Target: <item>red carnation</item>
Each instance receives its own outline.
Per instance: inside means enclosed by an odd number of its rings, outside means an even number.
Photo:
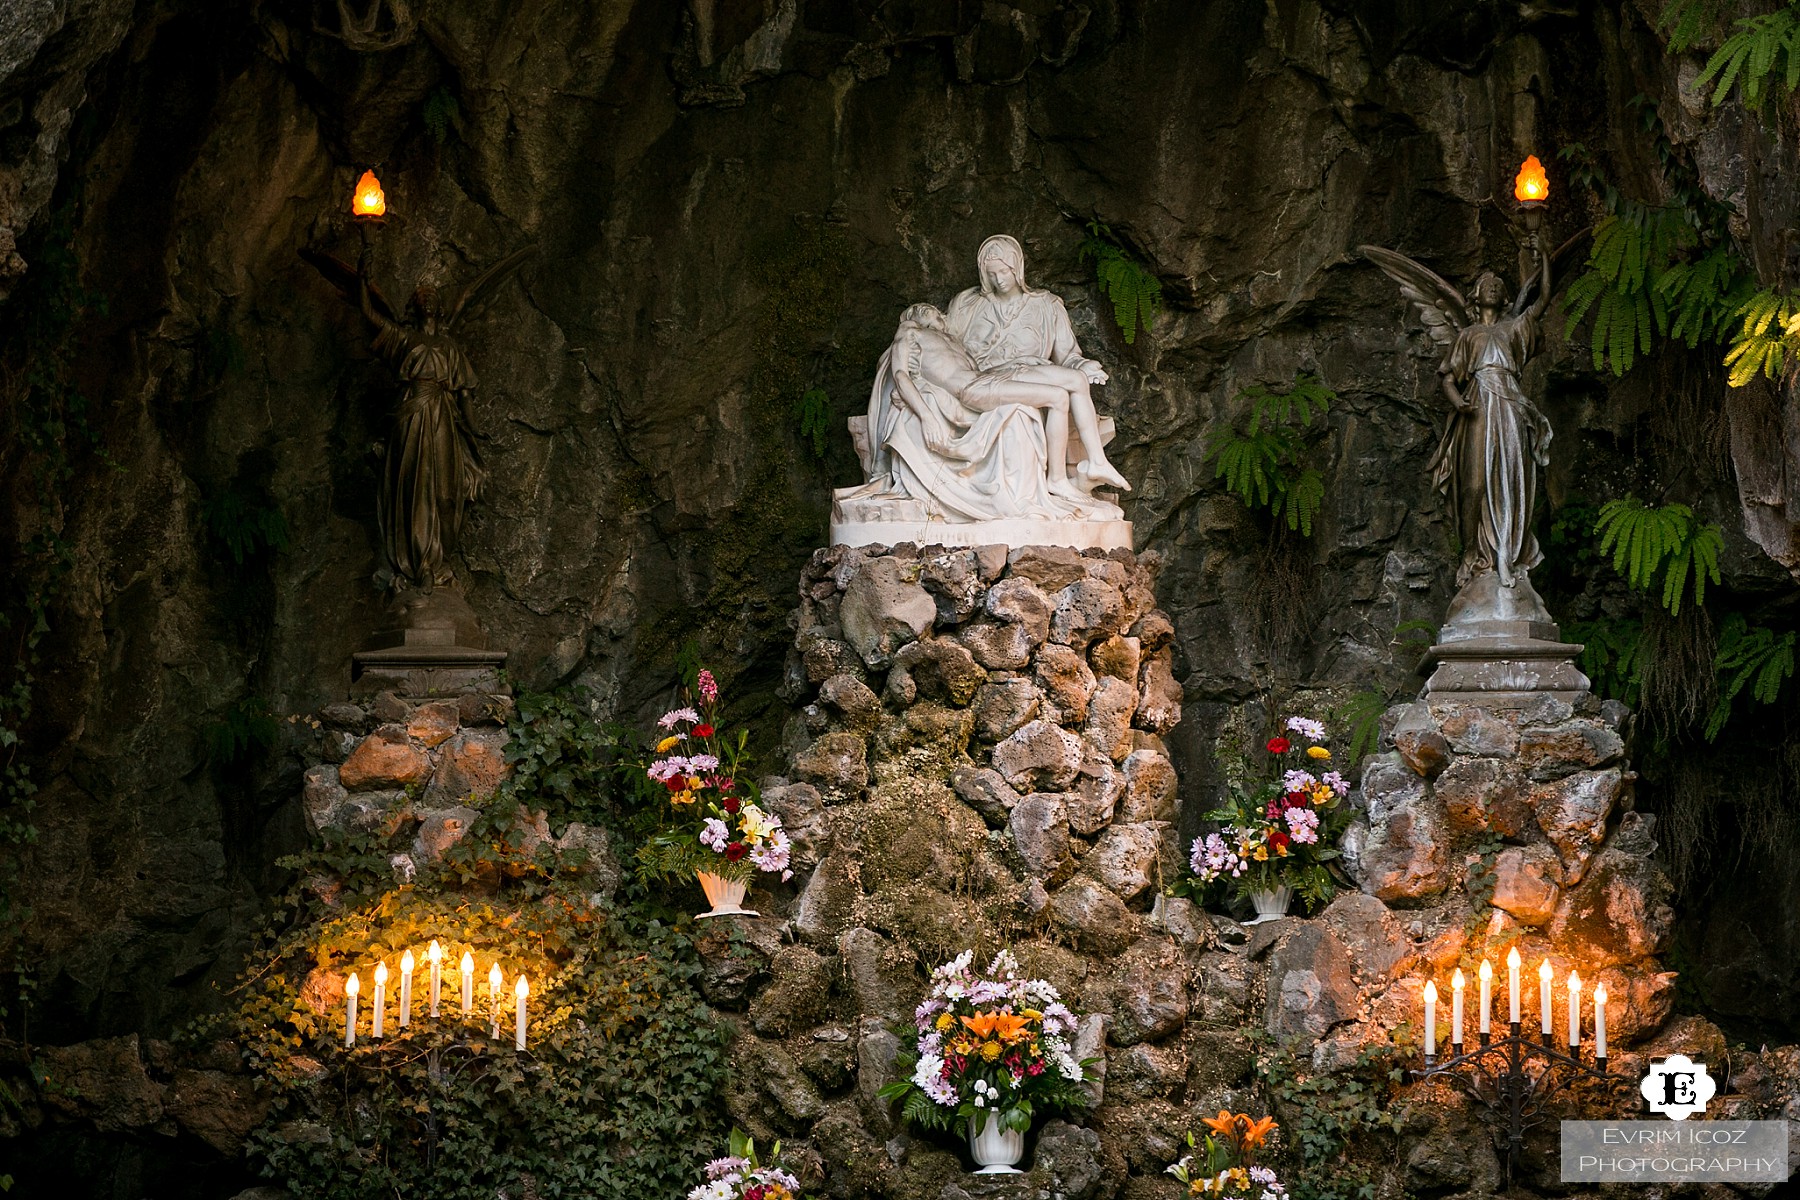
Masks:
[[[1291,747],[1290,741],[1284,737],[1278,736],[1270,739],[1265,745],[1269,753],[1277,755],[1285,754]]]
[[[700,724],[693,728],[692,733],[696,736],[702,738],[709,738],[713,736],[715,731],[711,724]]]
[[[1303,808],[1308,807],[1310,803],[1309,798],[1302,792],[1289,792],[1283,798],[1283,808]]]
[[[685,789],[686,785],[686,776],[682,775],[676,775],[664,781],[665,787],[672,792],[679,792]]]
[[[744,842],[734,842],[727,844],[724,853],[729,862],[735,863],[739,861],[748,853],[749,848]]]
[[[742,805],[739,797],[728,795],[723,797],[721,804],[725,811],[729,814],[736,814]]]

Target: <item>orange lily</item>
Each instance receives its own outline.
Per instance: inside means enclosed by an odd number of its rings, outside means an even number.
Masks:
[[[1000,1014],[996,1012],[979,1012],[972,1016],[965,1016],[961,1018],[962,1023],[981,1040],[989,1040],[992,1036],[998,1022]]]
[[[1216,1118],[1203,1118],[1203,1124],[1217,1134],[1235,1139],[1238,1121],[1236,1117],[1226,1109],[1221,1109]]]
[[[1273,1117],[1266,1116],[1254,1121],[1250,1120],[1246,1113],[1239,1118],[1243,1128],[1242,1143],[1247,1149],[1261,1146],[1267,1136],[1278,1127]]]

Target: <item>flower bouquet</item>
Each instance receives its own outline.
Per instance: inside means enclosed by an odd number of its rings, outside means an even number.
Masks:
[[[1221,1110],[1217,1117],[1202,1120],[1211,1131],[1199,1145],[1190,1131],[1186,1139],[1191,1152],[1166,1170],[1185,1185],[1190,1196],[1239,1200],[1284,1200],[1287,1192],[1272,1170],[1256,1165],[1255,1152],[1278,1126],[1272,1117],[1253,1119],[1249,1115]]]
[[[1350,787],[1336,769],[1313,773],[1332,761],[1323,724],[1303,717],[1289,717],[1282,733],[1266,741],[1268,763],[1262,780],[1251,788],[1233,784],[1229,802],[1205,815],[1223,826],[1192,843],[1189,865],[1192,874],[1170,889],[1174,894],[1208,898],[1222,892],[1250,898],[1258,913],[1255,923],[1284,915],[1293,892],[1299,893],[1310,912],[1329,902],[1337,889],[1327,863],[1341,856],[1335,844],[1352,817],[1344,800]]]
[[[740,769],[747,766],[746,733],[740,731],[734,743],[719,733],[716,722],[720,691],[709,670],[698,671],[695,703],[666,712],[657,722],[662,734],[655,746],[655,758],[641,769],[661,807],[661,827],[637,853],[643,874],[656,877],[697,876],[713,908],[700,916],[758,915],[741,907],[748,879],[755,870],[791,879],[789,840],[776,816],[761,809],[754,783],[739,778]]]
[[[881,1089],[882,1098],[903,1100],[906,1121],[932,1130],[965,1129],[980,1173],[1010,1173],[1023,1152],[1023,1137],[1035,1115],[1086,1107],[1086,1062],[1076,1060],[1073,1044],[1077,1020],[1047,981],[1021,977],[1019,963],[1005,950],[996,955],[983,975],[972,970],[973,950],[934,970],[929,994],[918,1007],[897,1065],[908,1075]]]
[[[729,1156],[709,1162],[705,1169],[707,1182],[691,1190],[687,1200],[800,1200],[800,1186],[796,1178],[776,1165],[780,1152],[780,1142],[776,1143],[771,1153],[771,1163],[765,1167],[759,1162],[754,1141],[740,1130],[733,1129],[730,1135]]]

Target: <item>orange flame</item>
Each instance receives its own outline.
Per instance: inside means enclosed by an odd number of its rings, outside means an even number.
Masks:
[[[354,215],[361,217],[379,217],[384,215],[386,210],[385,196],[380,184],[372,170],[367,170],[358,182],[355,189],[352,206]]]
[[[1515,181],[1515,198],[1522,202],[1541,202],[1547,200],[1549,192],[1549,185],[1546,173],[1541,163],[1535,155],[1530,155],[1522,164]]]

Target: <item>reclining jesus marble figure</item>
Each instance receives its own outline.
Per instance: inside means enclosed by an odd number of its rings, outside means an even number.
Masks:
[[[1090,389],[1108,378],[1100,364],[1082,356],[1060,297],[1025,285],[1023,252],[1016,240],[1003,235],[987,239],[977,257],[982,284],[957,296],[947,317],[931,305],[911,305],[878,367],[868,415],[851,421],[868,482],[835,492],[831,533],[833,544],[1067,545],[1076,547],[1131,548],[1131,527],[1115,502],[1094,494],[1096,487],[1130,488],[1103,453],[1111,423],[1097,414]]]

